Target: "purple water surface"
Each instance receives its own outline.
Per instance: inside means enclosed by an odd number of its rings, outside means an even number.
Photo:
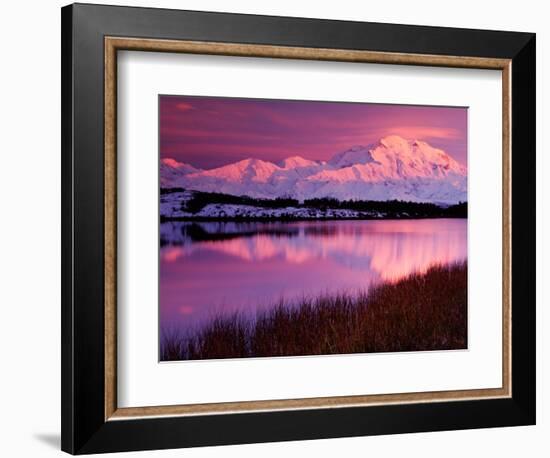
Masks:
[[[467,254],[467,219],[424,219],[419,220],[279,222],[267,223],[209,222],[166,222],[161,224],[160,279],[160,322],[163,329],[175,328],[185,331],[198,326],[213,316],[238,310],[253,316],[257,311],[274,305],[281,299],[291,302],[302,297],[328,292],[365,290],[374,283],[385,280],[396,280],[414,271],[424,271],[432,264],[466,260]]]

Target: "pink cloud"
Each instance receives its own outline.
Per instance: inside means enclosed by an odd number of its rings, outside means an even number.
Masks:
[[[178,110],[183,112],[191,110],[194,108],[190,103],[182,102],[175,105]]]
[[[446,128],[423,126],[393,126],[387,128],[382,131],[381,136],[390,135],[394,134],[405,138],[422,140],[423,139],[443,139],[452,140],[461,138],[461,132],[454,128]]]

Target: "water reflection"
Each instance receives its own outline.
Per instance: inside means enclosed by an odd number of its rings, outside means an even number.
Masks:
[[[168,222],[160,225],[161,246],[160,285],[161,321],[163,325],[192,326],[220,311],[248,310],[253,314],[258,308],[268,306],[283,297],[288,299],[325,292],[363,289],[377,281],[398,279],[414,271],[424,271],[432,264],[465,260],[467,255],[467,221],[460,219],[421,220],[281,222],[265,223],[211,222]]]

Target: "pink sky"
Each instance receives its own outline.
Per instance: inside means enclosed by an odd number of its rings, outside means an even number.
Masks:
[[[275,162],[290,156],[299,155],[307,159],[328,160],[335,154],[356,145],[367,145],[375,142],[384,136],[395,134],[411,140],[422,140],[444,150],[462,164],[467,165],[467,109],[462,107],[445,107],[281,100],[183,96],[159,96],[160,134],[160,158],[173,158],[200,168],[209,169],[251,157]]]

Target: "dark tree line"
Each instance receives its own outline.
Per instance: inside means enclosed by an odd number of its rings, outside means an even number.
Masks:
[[[160,188],[160,195],[165,195],[174,193],[179,192],[183,192],[186,190],[183,188],[179,187],[176,187],[172,188]]]
[[[258,199],[246,196],[237,196],[219,193],[194,192],[193,197],[185,205],[183,209],[192,213],[196,213],[209,204],[223,204],[246,205],[264,208],[275,208],[298,207],[300,206],[299,201],[295,199],[289,198],[263,199]]]
[[[441,206],[431,203],[424,203],[395,200],[383,201],[361,200],[347,200],[341,201],[334,198],[325,198],[307,199],[302,203],[295,199],[287,197],[283,197],[272,199],[263,199],[246,196],[237,196],[221,193],[198,192],[194,190],[192,199],[182,202],[182,210],[193,213],[197,213],[209,204],[222,204],[245,205],[263,208],[285,208],[289,207],[318,209],[324,211],[328,209],[344,209],[365,212],[374,212],[379,213],[384,217],[404,217],[419,218],[442,217],[463,218],[467,217],[467,202],[463,202],[449,206]],[[173,192],[180,192],[184,189],[178,188],[176,189],[161,189],[161,195]]]
[[[464,202],[446,207],[437,205],[432,203],[423,203],[395,200],[383,201],[361,200],[346,200],[342,201],[332,198],[305,199],[303,206],[321,209],[347,209],[359,211],[373,212],[377,212],[389,215],[401,215],[408,214],[409,216],[436,217],[448,216],[449,217],[467,217],[467,203]]]

